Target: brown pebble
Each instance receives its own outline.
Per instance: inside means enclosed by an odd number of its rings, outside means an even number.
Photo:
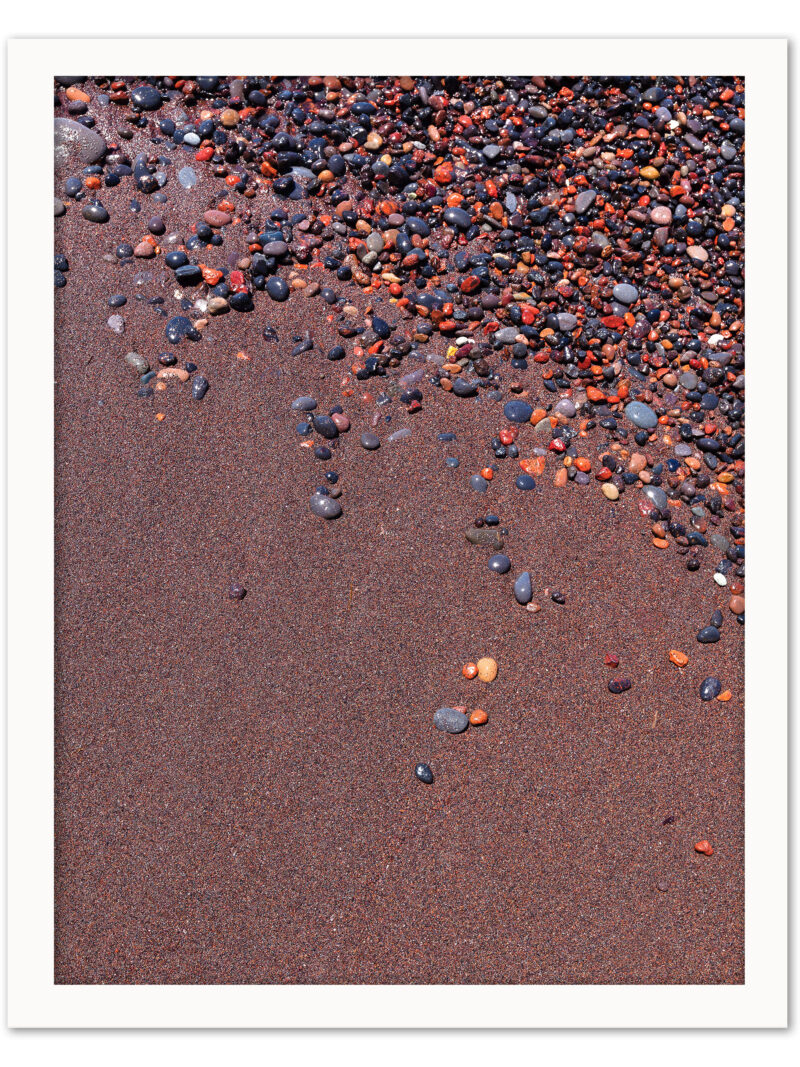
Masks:
[[[491,682],[496,678],[498,671],[498,666],[495,660],[490,657],[483,657],[477,663],[477,671],[479,679],[485,682]]]

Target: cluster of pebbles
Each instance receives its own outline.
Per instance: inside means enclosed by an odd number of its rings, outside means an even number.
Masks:
[[[382,447],[412,435],[414,416],[434,389],[449,394],[448,404],[469,405],[486,430],[485,451],[465,475],[453,454],[442,461],[480,497],[499,479],[526,493],[599,493],[627,518],[633,537],[645,529],[653,550],[674,552],[676,565],[696,572],[705,553],[713,557],[721,607],[695,634],[701,644],[723,639],[723,608],[744,623],[744,85],[736,77],[476,77],[202,77],[57,78],[55,88],[55,288],[67,301],[73,249],[61,247],[60,220],[77,216],[95,255],[118,267],[119,285],[107,296],[108,358],[152,410],[166,389],[184,389],[192,402],[202,402],[214,385],[214,357],[206,343],[221,316],[254,315],[264,320],[264,346],[275,343],[269,308],[287,302],[298,330],[291,357],[328,364],[342,374],[340,403],[324,407],[316,396],[300,395],[290,404],[300,448],[322,466],[322,477],[309,473],[309,511],[321,520],[350,521],[339,475],[330,465],[361,415],[347,403],[368,382],[376,403],[367,427],[352,438],[380,464]],[[509,588],[509,601],[538,612],[530,571],[503,553],[505,526],[519,517],[479,512],[464,535]],[[128,351],[124,340],[128,300],[146,301],[152,311],[152,348],[144,353]],[[320,348],[305,322],[307,300],[322,304],[340,342]],[[460,733],[469,722],[464,708],[440,708],[433,717],[436,728]],[[699,689],[702,701],[725,698],[722,681],[709,676]],[[377,433],[388,405],[401,425],[384,439]],[[200,210],[184,208],[200,187],[208,191]],[[614,678],[608,690],[624,694],[636,680]],[[456,435],[444,428],[438,437],[447,453]],[[668,658],[682,670],[687,654],[671,649]],[[417,765],[419,780],[434,781],[428,764]]]

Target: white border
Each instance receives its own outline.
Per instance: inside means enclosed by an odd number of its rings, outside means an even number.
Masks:
[[[748,619],[746,642],[746,979],[743,986],[61,986],[53,984],[53,617],[53,446],[52,303],[41,304],[39,281],[15,286],[9,306],[8,635],[8,1025],[12,1027],[256,1027],[261,1028],[438,1027],[445,1018],[462,1027],[608,1028],[613,1027],[784,1027],[787,1020],[786,621],[786,489],[774,477],[788,446],[784,417],[770,417],[786,375],[786,232],[786,41],[758,39],[546,39],[335,39],[280,38],[281,69],[362,74],[409,73],[405,61],[395,70],[387,57],[413,55],[413,73],[745,74],[747,104],[747,242],[748,466],[760,476],[748,482]],[[9,144],[15,161],[25,160],[25,201],[43,208],[23,212],[9,206],[9,264],[27,264],[50,247],[52,76],[67,71],[106,73],[110,54],[116,70],[163,74],[165,50],[156,39],[17,39],[8,42],[8,86],[26,85],[25,107],[9,106]],[[168,40],[169,69],[261,71],[267,39],[173,39]],[[40,327],[40,339],[33,349],[31,322]]]

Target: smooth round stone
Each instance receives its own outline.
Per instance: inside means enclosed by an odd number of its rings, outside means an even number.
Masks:
[[[601,490],[604,496],[611,501],[616,501],[619,497],[619,489],[612,482],[607,482],[602,485]]]
[[[489,569],[494,572],[500,574],[505,574],[510,570],[511,564],[510,558],[501,553],[493,555],[489,560],[488,565]]]
[[[124,357],[125,361],[135,374],[139,376],[146,374],[150,368],[147,360],[139,354],[134,352],[130,352]]]
[[[720,680],[712,675],[703,680],[699,688],[701,700],[705,701],[709,701],[716,698],[722,692],[722,686]]]
[[[415,766],[414,774],[418,780],[425,784],[433,784],[434,778],[430,765],[420,762]]]
[[[498,671],[498,666],[495,660],[490,657],[483,657],[477,661],[478,674],[478,678],[482,681],[487,683],[491,682],[496,678]]]
[[[285,255],[288,251],[288,244],[281,240],[273,240],[265,244],[263,248],[263,253],[268,256],[279,258]]]
[[[668,226],[672,221],[672,212],[669,207],[662,205],[657,205],[650,211],[650,220],[655,224],[659,226]]]
[[[107,151],[106,142],[98,132],[68,118],[54,118],[54,161],[56,177],[60,178],[102,160]]]
[[[597,195],[596,191],[591,189],[581,191],[575,198],[575,215],[583,215],[593,204]]]
[[[457,734],[462,732],[468,728],[468,719],[465,714],[452,708],[444,707],[437,710],[434,714],[433,721],[436,728],[443,732]]]
[[[534,489],[536,485],[535,480],[531,475],[524,473],[516,478],[515,482],[516,488],[522,491],[530,491]]]
[[[625,413],[629,420],[635,425],[640,428],[650,430],[654,429],[658,424],[658,417],[652,408],[648,405],[639,401],[632,401],[625,406]]]
[[[324,519],[332,519],[338,517],[342,514],[342,508],[338,501],[330,497],[320,493],[313,493],[310,499],[310,508],[313,514]]]
[[[713,579],[718,586],[723,587],[727,586],[727,578],[722,574],[718,572],[714,574]]]
[[[557,314],[559,330],[563,332],[571,332],[577,326],[578,320],[576,316],[572,314],[563,312]]]
[[[658,486],[646,485],[642,489],[643,494],[654,506],[660,510],[664,510],[668,504],[668,499],[665,491]]]
[[[569,418],[575,417],[577,410],[574,403],[568,398],[563,398],[558,401],[554,408],[555,412],[563,415]]]
[[[532,406],[526,402],[521,400],[510,400],[504,406],[504,417],[511,422],[518,423],[524,423],[529,422],[533,412]]]
[[[280,302],[285,301],[290,296],[290,290],[288,284],[284,279],[277,276],[271,276],[266,283],[266,291],[273,300]]]
[[[228,593],[229,600],[239,601],[243,600],[246,595],[246,588],[240,583],[234,582],[229,586]]]
[[[620,303],[627,305],[631,305],[637,301],[639,296],[639,290],[634,286],[627,283],[619,283],[613,287],[613,298]]]
[[[472,222],[471,216],[464,209],[457,207],[451,207],[446,209],[443,215],[444,221],[449,225],[459,229],[466,230],[471,226]]]
[[[54,217],[59,217],[63,216],[66,212],[66,206],[62,200],[58,198],[54,198]]]
[[[162,106],[162,98],[160,92],[153,86],[145,84],[138,86],[131,90],[130,97],[131,104],[140,110],[144,110],[151,111],[156,110]]]
[[[340,433],[348,431],[350,427],[350,421],[348,417],[342,413],[338,412],[334,412],[331,417],[333,421]]]
[[[192,397],[196,400],[201,400],[206,394],[209,388],[209,384],[206,378],[200,375],[198,375],[192,379]]]
[[[338,437],[339,431],[334,421],[330,416],[324,415],[312,416],[312,422],[315,430],[323,437],[327,439],[334,439]]]
[[[715,626],[709,625],[700,630],[697,635],[697,641],[704,644],[709,643],[715,643],[719,641],[721,636],[719,629]]]
[[[109,215],[105,207],[99,203],[88,203],[82,209],[82,214],[83,218],[89,221],[97,223],[106,223],[109,219]]]
[[[221,228],[231,223],[232,219],[231,215],[223,211],[212,209],[205,211],[203,217],[205,222],[213,228]]]
[[[504,542],[499,532],[495,529],[483,527],[468,526],[465,532],[465,537],[471,544],[495,549],[499,550],[503,548]]]
[[[692,454],[692,448],[688,444],[681,442],[675,445],[674,451],[677,458],[686,458]]]
[[[681,374],[679,378],[679,383],[687,390],[693,390],[698,387],[699,381],[698,377],[694,372],[686,371]]]
[[[176,344],[184,338],[195,341],[199,340],[201,335],[195,328],[191,320],[184,316],[175,316],[167,322],[165,329],[165,335],[168,341],[172,344]]]
[[[364,432],[360,438],[360,443],[365,450],[377,450],[380,446],[380,439],[376,434],[369,432]]]
[[[445,464],[450,468],[454,469],[459,467],[460,463],[459,459],[456,457],[446,457]]]
[[[526,571],[519,575],[514,584],[513,590],[516,601],[522,605],[528,604],[532,598],[532,585],[530,573]]]
[[[479,492],[484,493],[488,490],[489,482],[479,474],[475,474],[470,477],[469,483],[472,489]]]
[[[315,410],[317,406],[317,402],[313,397],[307,396],[302,396],[297,398],[291,403],[291,411],[311,411]]]

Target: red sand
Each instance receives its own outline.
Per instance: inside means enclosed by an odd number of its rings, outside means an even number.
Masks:
[[[56,294],[57,455],[56,900],[55,978],[58,983],[736,983],[743,982],[743,631],[728,612],[719,645],[697,645],[695,631],[726,598],[712,583],[713,552],[692,575],[673,551],[657,552],[631,492],[612,507],[595,487],[556,489],[548,473],[535,494],[515,491],[516,464],[507,460],[483,498],[465,485],[486,454],[486,438],[503,425],[501,408],[429,390],[417,416],[392,403],[392,430],[411,425],[411,438],[369,452],[357,445],[375,407],[354,396],[343,403],[354,424],[329,465],[341,473],[343,517],[327,524],[309,514],[308,499],[324,468],[297,444],[290,400],[310,392],[325,410],[340,399],[341,368],[323,357],[338,337],[321,302],[296,295],[280,306],[257,294],[257,312],[215,319],[200,344],[177,346],[212,382],[201,404],[179,385],[144,401],[121,358],[131,349],[153,357],[163,349],[163,320],[132,296],[135,270],[163,270],[146,262],[122,269],[100,257],[144,226],[147,209],[132,226],[127,191],[103,191],[113,219],[104,228],[83,223],[75,209],[57,224],[57,249],[70,255],[68,286]],[[499,578],[485,568],[486,552],[465,543],[464,527],[488,507],[508,525],[512,575]],[[438,705],[484,707],[490,723],[460,736],[438,734],[431,721]],[[170,229],[195,218],[209,197],[202,186],[163,211]],[[528,567],[542,612],[529,614],[510,597],[513,575]],[[499,661],[499,678],[489,687],[461,677],[462,664],[483,654]],[[712,672],[735,694],[728,704],[699,702],[697,685]],[[632,691],[613,697],[602,656],[617,651]],[[125,337],[107,329],[109,294],[127,292]],[[316,352],[291,359],[291,337],[310,327]],[[412,777],[417,760],[430,761],[437,780],[428,788]],[[226,599],[231,580],[248,588],[243,603]],[[672,647],[689,653],[682,672],[666,659]],[[266,321],[278,326],[279,344],[261,340]],[[545,585],[567,594],[564,607],[542,595]],[[712,858],[693,851],[703,837],[715,846]],[[457,431],[455,446],[436,443],[442,430]],[[446,453],[463,460],[457,472],[443,466]],[[159,290],[172,309],[172,285]]]

